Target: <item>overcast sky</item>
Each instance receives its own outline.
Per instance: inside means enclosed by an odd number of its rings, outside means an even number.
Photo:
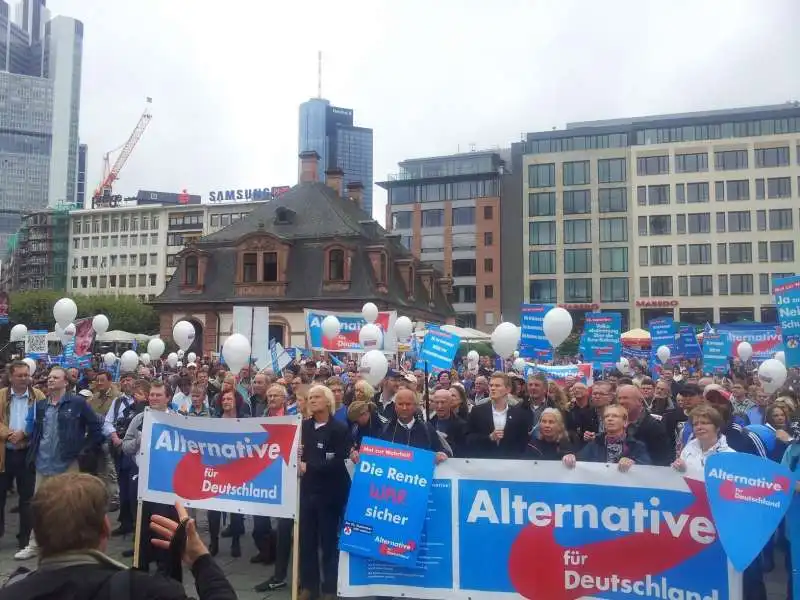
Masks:
[[[583,0],[373,0],[340,2],[243,0],[47,0],[52,12],[80,19],[85,25],[80,134],[90,150],[89,188],[100,178],[103,153],[124,143],[138,119],[147,96],[153,97],[153,120],[122,175],[116,190],[129,195],[140,189],[207,194],[211,190],[296,184],[298,104],[317,94],[317,51],[323,51],[323,95],[336,105],[354,108],[356,125],[374,128],[374,174],[381,181],[404,159],[509,145],[523,132],[563,127],[566,122],[777,103],[800,98],[800,38],[795,30],[800,18],[799,0]],[[376,188],[374,217],[384,221],[385,192]]]

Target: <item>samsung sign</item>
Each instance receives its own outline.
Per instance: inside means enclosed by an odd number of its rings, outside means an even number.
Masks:
[[[213,191],[209,192],[209,201],[214,203],[219,202],[252,201],[265,201],[270,200],[279,196],[290,189],[289,185],[269,188],[237,189]]]

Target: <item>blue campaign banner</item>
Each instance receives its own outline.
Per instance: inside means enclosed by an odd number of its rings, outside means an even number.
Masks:
[[[430,329],[425,336],[419,354],[419,359],[422,363],[427,362],[431,368],[441,370],[448,370],[451,368],[461,342],[461,337],[441,329],[436,329]]]
[[[775,297],[785,355],[786,367],[795,367],[800,366],[800,276],[789,277],[777,279],[774,284],[773,293]]]
[[[308,348],[318,351],[345,352],[362,353],[371,349],[377,349],[392,353],[396,351],[397,339],[393,329],[397,316],[397,311],[380,311],[375,323],[382,330],[383,336],[382,342],[375,348],[364,349],[361,345],[359,339],[359,332],[366,322],[361,313],[351,312],[335,312],[305,309],[306,333],[306,344]],[[323,335],[322,328],[322,322],[327,315],[336,316],[340,324],[340,334],[334,338],[328,338]]]
[[[543,320],[548,311],[556,306],[553,304],[522,304],[521,309],[521,318],[520,357],[540,361],[552,361],[552,348],[543,331]]]
[[[565,365],[549,365],[530,363],[526,363],[523,373],[526,381],[530,374],[540,373],[545,375],[549,381],[553,381],[561,386],[566,385],[568,378],[572,377],[579,382],[591,387],[592,381],[592,365],[589,363],[585,363]]]
[[[359,461],[356,465],[339,543],[339,550],[384,562],[412,567],[416,566],[433,478],[435,456],[433,452],[371,438],[364,438],[359,450]]]
[[[695,329],[692,325],[683,325],[678,328],[678,334],[675,343],[676,348],[675,357],[679,357],[685,359],[693,359],[702,357],[702,350],[698,341]]]
[[[712,454],[705,463],[705,479],[710,507],[719,538],[732,565],[739,571],[744,571],[760,553],[781,522],[789,508],[794,493],[793,476],[788,467],[763,457],[735,452]]]
[[[790,545],[794,545],[795,548],[800,547],[800,496],[795,495],[785,520],[786,526],[786,534]],[[791,578],[793,589],[793,598],[800,598],[800,553],[796,552],[791,552]]]
[[[626,358],[630,360],[632,359],[638,361],[648,361],[650,357],[650,351],[648,350],[626,346],[623,346],[621,350],[621,356]]]
[[[585,317],[584,331],[581,337],[583,360],[593,363],[595,369],[611,368],[621,359],[621,313],[588,313]]]
[[[737,357],[738,342],[746,341],[750,343],[753,349],[752,360],[758,362],[773,358],[776,352],[784,350],[780,327],[777,323],[754,323],[750,324],[718,324],[715,329],[717,333],[727,336],[729,344],[728,349],[729,357]]]
[[[140,453],[137,457],[139,472],[139,499],[171,505],[177,499],[194,508],[285,518],[295,518],[297,496],[297,452],[300,434],[300,418],[296,416],[240,419],[190,417],[147,409],[143,423]]]
[[[449,459],[436,468],[425,529],[416,568],[392,565],[342,552],[339,565],[339,596],[346,597],[385,596],[451,600],[494,600],[498,598],[524,598],[530,600],[574,600],[591,597],[618,600],[652,597],[703,600],[742,600],[741,575],[731,569],[716,532],[702,481],[684,476],[669,468],[635,466],[625,474],[601,464],[579,463],[575,469],[567,469],[559,462],[504,461]]]
[[[651,338],[651,344],[650,359],[651,365],[660,365],[661,363],[657,356],[657,351],[659,347],[666,346],[670,348],[671,354],[675,354],[675,339],[676,331],[674,321],[672,317],[659,317],[651,320],[648,324],[648,328]]]
[[[705,333],[703,339],[703,373],[707,375],[726,374],[729,369],[730,343],[727,335],[719,333]]]

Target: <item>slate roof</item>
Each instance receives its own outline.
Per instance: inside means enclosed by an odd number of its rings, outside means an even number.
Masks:
[[[443,320],[453,314],[452,304],[441,294],[437,284],[433,286],[433,307],[418,299],[409,300],[396,261],[400,258],[412,258],[411,253],[394,237],[386,238],[387,232],[351,200],[342,198],[330,187],[321,183],[301,183],[276,199],[257,208],[246,217],[197,241],[197,247],[210,255],[205,275],[205,286],[202,294],[182,293],[178,271],[167,285],[163,293],[151,303],[158,305],[217,303],[230,304],[250,304],[266,301],[271,304],[291,304],[324,309],[324,301],[340,304],[349,300],[362,302],[371,300],[399,311],[413,309],[435,314]],[[290,243],[287,271],[289,280],[284,297],[274,298],[239,297],[235,295],[234,280],[236,270],[237,244],[242,236],[261,231],[271,234]],[[323,291],[324,268],[325,264],[324,243],[334,239],[340,240],[354,248],[350,265],[350,289],[345,291]],[[389,271],[388,294],[377,294],[375,278],[365,246],[381,243],[389,249]],[[284,209],[292,210],[291,223],[276,223],[276,215]],[[414,289],[424,289],[421,278],[417,276]]]

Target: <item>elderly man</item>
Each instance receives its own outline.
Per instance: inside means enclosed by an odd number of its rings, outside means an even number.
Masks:
[[[472,391],[473,403],[476,406],[489,402],[490,398],[489,393],[489,387],[488,378],[480,374],[475,380]]]
[[[663,424],[648,413],[644,406],[644,397],[640,388],[633,385],[624,385],[617,389],[617,400],[619,404],[625,407],[628,412],[628,424],[627,431],[628,435],[642,442],[645,446],[653,464],[657,466],[669,466],[673,458],[668,437]]]
[[[435,392],[432,399],[434,411],[434,415],[430,418],[430,423],[447,444],[449,446],[453,456],[463,456],[466,436],[466,422],[452,412],[452,391],[444,390],[440,389]]]

